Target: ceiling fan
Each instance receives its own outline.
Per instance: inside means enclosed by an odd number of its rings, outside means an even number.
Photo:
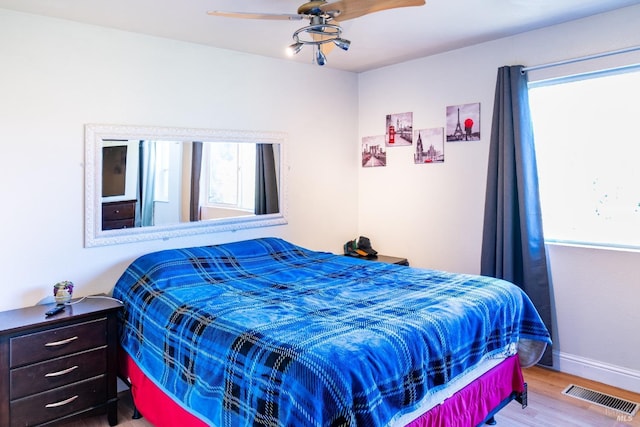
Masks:
[[[318,65],[324,65],[326,61],[326,55],[336,46],[348,51],[351,42],[343,38],[339,22],[357,18],[372,13],[395,8],[414,6],[421,6],[425,4],[425,0],[338,0],[330,2],[323,0],[312,0],[299,6],[296,14],[279,13],[258,13],[215,11],[209,11],[208,15],[236,18],[278,20],[296,20],[309,19],[309,25],[301,28],[294,32],[293,37],[294,43],[289,46],[288,50],[291,55],[298,53],[306,45],[311,45],[315,47],[315,60]]]

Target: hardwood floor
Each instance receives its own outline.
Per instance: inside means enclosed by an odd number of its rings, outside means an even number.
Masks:
[[[528,406],[524,410],[517,402],[512,402],[495,416],[499,426],[512,427],[568,426],[583,427],[608,427],[613,426],[640,427],[640,412],[632,418],[612,410],[571,397],[561,394],[569,384],[573,384],[612,395],[624,399],[640,403],[640,394],[634,393],[592,381],[536,366],[523,371],[528,387]]]
[[[538,367],[524,369],[525,380],[528,384],[528,404],[527,408],[522,409],[520,403],[512,402],[500,411],[495,417],[499,427],[640,427],[640,412],[632,418],[611,410],[560,394],[570,383],[613,395],[620,398],[640,403],[640,395],[581,378]],[[124,392],[120,394],[118,427],[153,427],[144,418],[139,420],[131,420],[133,409],[129,392]],[[64,424],[64,427],[109,427],[105,416],[98,416]]]

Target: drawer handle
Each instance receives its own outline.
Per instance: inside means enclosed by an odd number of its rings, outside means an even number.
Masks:
[[[62,401],[45,405],[45,408],[55,408],[66,405],[72,402],[78,398],[80,396],[76,395],[74,396]]]
[[[45,374],[45,377],[56,377],[68,374],[68,373],[72,372],[77,369],[78,369],[78,366],[76,365],[74,366],[57,372],[53,372]]]
[[[45,346],[51,347],[55,346],[59,346],[67,344],[74,341],[78,339],[78,336],[76,336],[63,340],[54,342],[46,343]]]

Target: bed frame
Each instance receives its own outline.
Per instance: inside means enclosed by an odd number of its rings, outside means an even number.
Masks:
[[[521,404],[523,410],[528,405],[527,400],[527,383],[523,383],[524,391],[518,392],[513,391],[509,396],[502,401],[500,403],[496,408],[489,413],[483,423],[489,425],[496,425],[495,415],[503,408],[509,403],[514,400]]]

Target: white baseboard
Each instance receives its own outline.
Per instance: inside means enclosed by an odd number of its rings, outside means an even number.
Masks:
[[[577,376],[606,384],[636,393],[640,393],[640,371],[633,370],[626,368],[601,362],[599,361],[578,356],[557,351],[553,351],[553,357],[554,369],[561,372]]]

